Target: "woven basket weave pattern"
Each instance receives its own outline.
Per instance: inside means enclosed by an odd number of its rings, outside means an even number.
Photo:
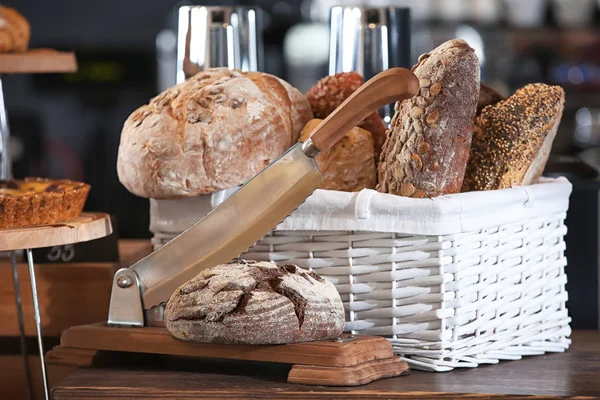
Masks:
[[[570,345],[570,319],[566,308],[564,238],[567,229],[564,224],[565,212],[472,232],[441,236],[420,236],[381,232],[274,231],[241,257],[260,261],[287,262],[315,271],[335,284],[343,300],[346,312],[346,329],[356,334],[381,335],[390,339],[396,352],[406,358],[413,368],[445,372],[456,367],[474,367],[483,363],[496,363],[500,360],[555,351],[564,351]]]

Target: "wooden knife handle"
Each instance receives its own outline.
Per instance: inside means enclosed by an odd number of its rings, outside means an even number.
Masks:
[[[345,134],[379,108],[390,103],[407,99],[416,95],[420,89],[419,80],[412,72],[404,68],[391,68],[376,75],[365,83],[348,98],[331,114],[315,128],[310,137],[313,143],[319,151],[326,151],[339,141]]]

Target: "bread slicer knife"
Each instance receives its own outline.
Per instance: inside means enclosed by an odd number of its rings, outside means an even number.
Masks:
[[[108,325],[141,326],[148,325],[149,316],[162,304],[166,303],[176,289],[205,269],[228,262],[237,257],[266,235],[297,208],[324,181],[314,159],[319,152],[328,150],[350,130],[372,113],[387,104],[413,97],[419,92],[419,81],[413,73],[403,68],[392,68],[378,74],[361,86],[313,131],[309,140],[295,145],[261,171],[224,202],[177,237],[128,268],[117,270],[113,280],[108,320]]]

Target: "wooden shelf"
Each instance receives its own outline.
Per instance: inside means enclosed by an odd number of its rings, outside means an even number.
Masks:
[[[6,229],[0,230],[0,251],[6,251],[28,249],[47,247],[83,242],[101,238],[112,234],[112,227],[109,215],[104,213],[82,213],[79,217],[71,221],[62,222],[54,224],[44,225],[39,225],[30,227]]]
[[[0,54],[0,74],[16,74],[39,73],[68,73],[77,71],[77,62],[74,52],[61,52],[51,49],[34,49],[24,53],[12,53]]]

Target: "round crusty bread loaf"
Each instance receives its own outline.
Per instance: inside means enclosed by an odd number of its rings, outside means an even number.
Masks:
[[[142,197],[161,199],[170,199],[201,195],[243,184],[296,142],[302,128],[312,115],[309,103],[299,91],[277,77],[259,72],[245,73],[225,68],[215,68],[198,74],[188,80],[165,91],[131,114],[124,124],[118,154],[117,168],[120,181],[131,192]]]
[[[230,263],[214,267],[204,271],[175,291],[167,304],[164,317],[165,326],[173,336],[179,339],[207,343],[248,344],[278,344],[330,339],[338,336],[342,333],[345,321],[343,304],[334,285],[315,274],[291,265],[278,266],[268,262],[234,260]]]
[[[377,175],[376,170],[374,144],[371,132],[355,126],[339,141],[329,150],[320,153],[314,158],[323,176],[324,180],[320,187],[322,189],[356,192],[366,188],[375,189]],[[304,142],[309,138],[311,133],[322,121],[321,119],[313,119],[306,124],[301,133],[299,141]]]
[[[28,50],[30,35],[30,25],[23,15],[14,9],[0,5],[0,53],[13,52],[24,52]]]

